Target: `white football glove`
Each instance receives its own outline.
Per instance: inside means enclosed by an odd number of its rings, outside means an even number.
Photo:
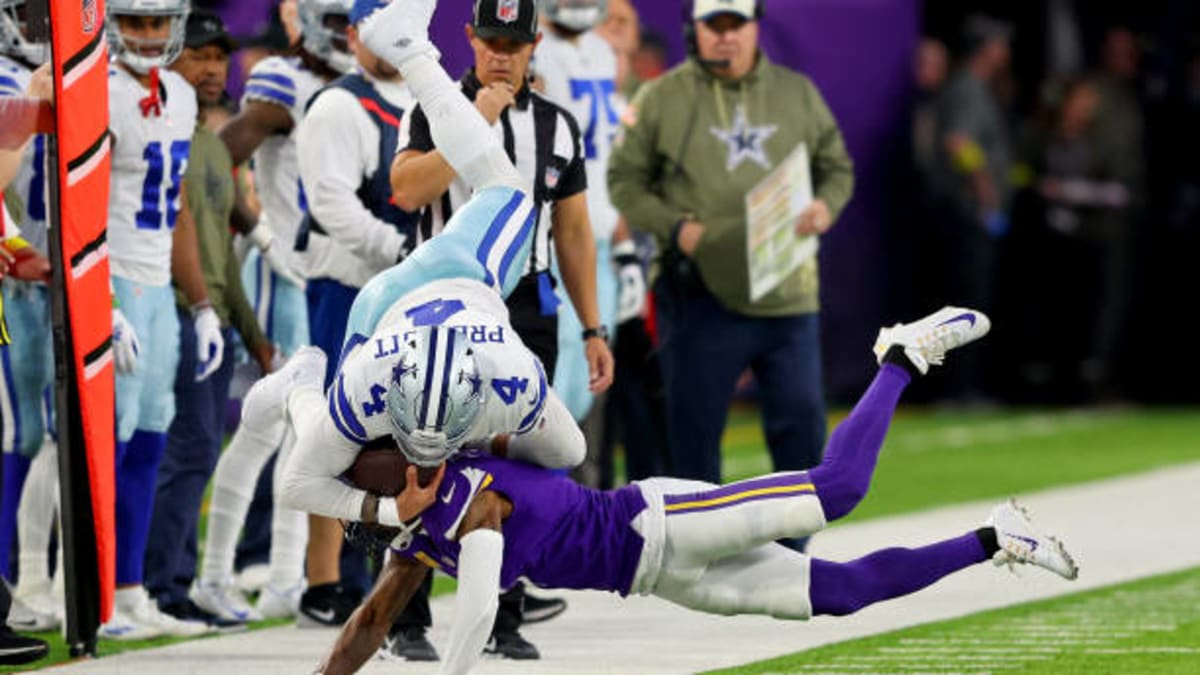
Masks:
[[[219,318],[211,306],[205,306],[193,314],[194,327],[197,341],[197,354],[198,360],[195,381],[203,381],[213,374],[220,366],[223,358],[224,340],[221,331]]]
[[[139,356],[140,347],[136,332],[119,308],[113,307],[112,312],[112,344],[114,363],[117,374],[129,374],[135,370]]]
[[[259,250],[263,258],[275,273],[293,285],[304,291],[306,284],[304,279],[292,266],[290,260],[283,248],[275,244],[275,237],[269,226],[261,221],[244,236]]]
[[[617,324],[639,317],[645,312],[647,289],[644,270],[641,261],[636,253],[636,246],[632,240],[626,240],[613,247],[613,255],[618,268],[619,294],[618,299]]]

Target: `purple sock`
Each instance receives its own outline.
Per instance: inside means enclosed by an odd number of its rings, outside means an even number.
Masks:
[[[848,615],[877,602],[909,594],[922,589],[952,573],[990,559],[978,535],[974,532],[917,549],[899,548],[887,548],[845,564],[816,559],[811,560],[810,593],[813,615]]]
[[[901,367],[890,363],[885,363],[847,418],[834,429],[826,446],[822,463],[809,472],[828,522],[848,514],[866,495],[889,424],[902,393],[912,377]]]

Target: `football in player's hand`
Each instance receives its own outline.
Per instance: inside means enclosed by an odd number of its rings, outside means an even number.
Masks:
[[[354,463],[345,475],[356,487],[379,495],[391,497],[401,493],[405,483],[405,473],[409,465],[400,450],[392,448],[366,448],[360,452]]]

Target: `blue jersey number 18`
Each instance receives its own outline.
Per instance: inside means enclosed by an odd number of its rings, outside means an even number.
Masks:
[[[169,230],[174,228],[178,214],[177,201],[179,197],[184,170],[187,163],[190,147],[190,140],[173,141],[169,147],[170,166],[166,166],[166,159],[163,154],[162,144],[156,141],[148,144],[143,154],[147,164],[147,171],[142,193],[142,208],[136,213],[136,224],[139,229],[159,230],[163,227],[162,192],[164,170],[169,171],[170,184],[166,191],[166,226]]]

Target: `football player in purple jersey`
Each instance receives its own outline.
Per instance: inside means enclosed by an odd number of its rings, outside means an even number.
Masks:
[[[424,481],[415,466],[407,466],[404,492],[429,504],[399,530],[391,530],[390,559],[374,591],[346,625],[320,670],[327,673],[352,672],[372,655],[385,636],[393,614],[401,608],[429,566],[458,578],[455,616],[443,672],[466,672],[479,660],[496,608],[495,591],[524,578],[541,587],[587,589],[657,596],[695,610],[715,614],[762,614],[799,621],[817,615],[847,615],[877,602],[913,593],[956,571],[991,559],[998,564],[1032,564],[1073,580],[1079,570],[1060,542],[1034,529],[1023,509],[1011,500],[996,506],[983,527],[925,547],[881,549],[857,560],[841,563],[812,558],[775,542],[780,538],[808,536],[848,514],[865,496],[895,407],[911,379],[943,361],[946,352],[982,337],[991,327],[986,315],[973,310],[947,307],[917,322],[882,329],[874,349],[882,368],[852,412],[831,436],[821,465],[808,471],[778,473],[725,485],[658,477],[600,493],[537,467],[489,455],[461,455]]]

